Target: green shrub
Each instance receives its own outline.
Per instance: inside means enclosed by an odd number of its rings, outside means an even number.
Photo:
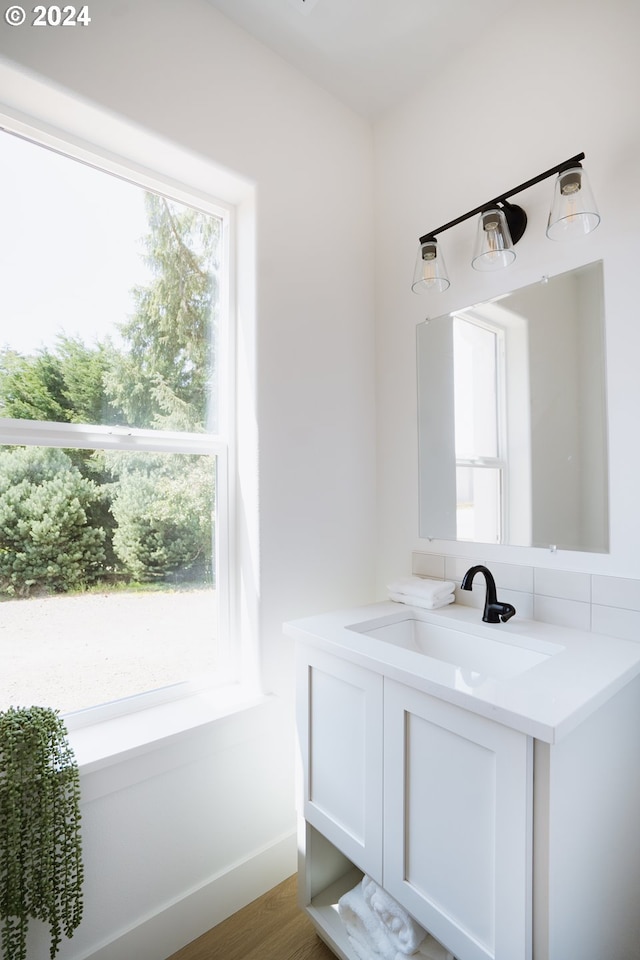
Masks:
[[[62,592],[88,584],[100,576],[104,561],[104,530],[89,525],[88,516],[100,497],[100,490],[91,480],[85,479],[62,450],[32,447],[7,450],[0,453],[0,591],[26,596],[36,588],[43,588],[48,591]]]
[[[114,454],[111,460],[111,470],[116,480],[111,509],[117,525],[113,535],[114,551],[134,579],[145,582],[173,579],[211,579],[213,558],[212,541],[212,503],[214,479],[209,458],[199,456]]]

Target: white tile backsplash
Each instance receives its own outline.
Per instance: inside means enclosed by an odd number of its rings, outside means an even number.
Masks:
[[[579,601],[589,603],[591,600],[591,578],[590,574],[536,568],[534,572],[534,594],[554,598]]]
[[[514,604],[519,616],[640,642],[640,580],[502,563],[485,562],[495,577],[499,599]],[[416,552],[413,556],[413,574],[451,580],[459,584],[468,568],[485,561],[463,557],[443,556]],[[456,586],[456,602],[469,606],[482,608],[484,601],[484,579],[477,577],[472,592],[462,591]]]
[[[595,575],[592,578],[592,600],[594,604],[598,604],[631,610],[640,611],[640,581],[614,577]]]
[[[534,619],[534,597],[532,593],[525,593],[518,591],[504,590],[500,589],[498,593],[498,599],[501,601],[511,603],[516,609],[518,615],[527,619]]]
[[[501,563],[492,563],[487,565],[493,574],[497,585],[500,589],[517,591],[529,593],[533,593],[534,583],[534,569],[530,566]]]
[[[419,576],[430,577],[440,579],[450,579],[445,574],[445,566],[446,558],[441,556],[421,553],[415,553],[413,556],[413,562],[412,573]]]
[[[591,612],[589,603],[574,600],[543,596],[535,594],[533,603],[534,619],[553,624],[582,630],[589,631],[591,626]]]
[[[476,585],[474,580],[474,588],[470,591],[464,591],[457,586],[455,592],[455,602],[460,605],[482,609],[484,605],[484,589],[480,589],[481,584],[479,583]],[[484,581],[482,581],[482,587],[484,587]]]
[[[592,607],[592,632],[640,642],[640,611],[624,609],[608,606],[600,606],[595,603]]]
[[[475,564],[473,561],[469,561],[467,558],[445,557],[445,578],[460,583],[469,567]]]

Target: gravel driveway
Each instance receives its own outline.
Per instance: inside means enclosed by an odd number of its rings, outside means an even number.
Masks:
[[[64,713],[153,689],[211,671],[215,661],[217,625],[215,591],[210,588],[162,592],[89,594],[5,601],[0,603],[0,711],[12,706],[42,705],[59,709]]]

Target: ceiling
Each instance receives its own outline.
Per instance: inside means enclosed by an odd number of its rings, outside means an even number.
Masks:
[[[374,118],[426,83],[438,68],[473,42],[513,5],[514,0],[208,0],[212,5],[303,73],[364,116]]]

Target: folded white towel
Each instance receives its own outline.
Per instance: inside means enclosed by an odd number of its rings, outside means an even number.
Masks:
[[[377,960],[379,954],[374,950],[370,944],[362,942],[350,933],[347,934],[352,949],[358,959],[359,960]]]
[[[416,952],[410,955],[398,950],[395,955],[395,960],[407,960],[408,956],[415,960],[456,960],[450,952],[431,936],[427,936]],[[349,942],[358,960],[377,960],[379,954],[373,951],[371,944],[365,943],[348,933]]]
[[[415,953],[427,936],[426,932],[391,895],[370,878],[365,876],[362,882],[363,895],[365,903],[369,905],[384,926],[391,942],[399,953],[406,955]]]
[[[438,960],[454,960],[453,956],[409,915],[400,904],[366,874],[360,883],[341,897],[338,902],[338,913],[345,926],[350,944],[358,960]]]
[[[360,960],[370,960],[381,957],[385,960],[396,960],[396,948],[388,936],[385,928],[376,914],[365,900],[363,893],[363,884],[361,881],[357,886],[343,895],[338,902],[338,913],[346,929],[348,935]]]
[[[387,586],[388,591],[394,594],[419,598],[426,602],[437,602],[447,598],[454,593],[455,585],[451,580],[437,580],[412,576],[394,581]]]
[[[412,956],[412,960],[454,960],[454,956],[434,938],[428,934],[417,950]],[[406,960],[406,954],[399,953],[395,960]]]
[[[396,602],[403,603],[408,605],[430,610],[440,608],[456,601],[453,593],[442,599],[435,601],[424,601],[421,597],[389,592],[389,599]]]

